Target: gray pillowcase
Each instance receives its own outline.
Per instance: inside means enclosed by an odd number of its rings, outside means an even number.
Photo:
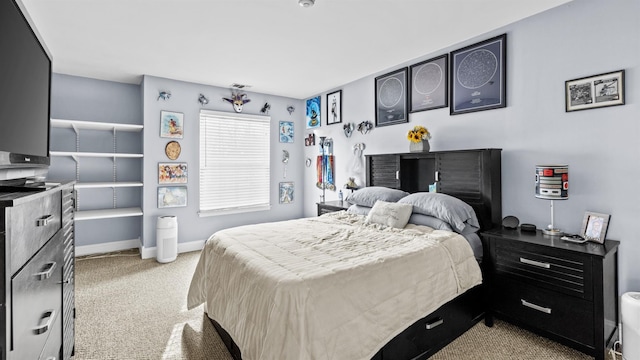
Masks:
[[[396,202],[410,193],[400,190],[383,187],[371,186],[373,187],[367,187],[357,190],[350,194],[348,194],[344,200],[352,204],[369,207],[373,207],[378,200],[390,202]]]
[[[405,203],[413,205],[413,213],[417,213],[432,216],[447,222],[455,232],[462,234],[469,234],[477,231],[480,227],[475,213],[472,207],[463,201],[452,196],[440,193],[434,193],[423,192],[411,194],[399,200],[398,203]]]
[[[446,222],[442,220],[432,216],[416,213],[412,213],[412,214],[408,222],[409,223],[417,225],[421,225],[430,227],[436,230],[442,230],[453,231],[450,225]]]
[[[347,209],[347,212],[354,214],[367,216],[371,209],[371,207],[362,206],[354,204]]]

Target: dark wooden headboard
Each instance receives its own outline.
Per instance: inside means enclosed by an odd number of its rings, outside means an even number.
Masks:
[[[366,186],[382,186],[399,189],[412,193],[417,192],[428,192],[430,184],[436,184],[437,192],[448,194],[464,201],[473,207],[483,230],[489,229],[495,226],[500,226],[502,220],[501,177],[501,149],[476,149],[472,150],[442,151],[437,152],[366,155]]]

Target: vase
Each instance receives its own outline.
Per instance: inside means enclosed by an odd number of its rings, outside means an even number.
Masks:
[[[417,142],[410,142],[410,152],[429,152],[430,148],[430,145],[428,140],[422,140],[422,141],[415,143]]]

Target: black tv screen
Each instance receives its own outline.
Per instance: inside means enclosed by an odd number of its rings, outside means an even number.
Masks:
[[[38,168],[47,167],[49,162],[50,101],[51,59],[17,4],[12,0],[0,0],[0,51],[2,62],[0,69],[0,168],[9,168],[14,167],[23,168],[34,167]]]

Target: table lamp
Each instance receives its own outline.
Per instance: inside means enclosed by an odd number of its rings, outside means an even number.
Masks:
[[[568,165],[536,165],[536,180],[535,195],[537,198],[550,200],[551,218],[551,223],[547,228],[542,230],[545,235],[558,236],[565,234],[554,226],[554,200],[564,200],[568,199]]]

